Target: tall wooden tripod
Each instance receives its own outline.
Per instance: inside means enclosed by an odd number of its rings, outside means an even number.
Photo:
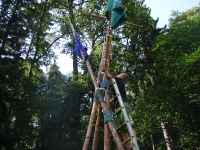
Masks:
[[[97,117],[94,135],[92,147],[93,150],[97,150],[97,143],[99,130],[100,120],[102,112],[109,112],[110,110],[110,97],[108,89],[105,89],[107,94],[105,94],[105,98],[104,96],[105,101],[100,103],[100,105],[95,101],[94,100],[90,118],[86,136],[82,150],[87,150],[89,145],[92,128],[95,117],[96,112],[99,112],[97,113]],[[104,150],[110,150],[110,133],[111,133],[113,138],[114,138],[115,143],[118,150],[124,150],[122,141],[118,134],[113,120],[109,120],[108,122],[104,124]],[[104,44],[103,49],[101,61],[100,70],[105,70],[105,74],[110,72],[109,71],[109,67],[111,56],[111,50],[112,34],[112,30],[110,27],[110,21],[108,21],[108,28],[106,38],[106,40]],[[94,84],[95,90],[99,89],[99,76],[97,81],[92,70],[90,66],[89,61],[85,59],[83,54],[82,52],[82,56],[85,61]],[[137,143],[134,139],[133,144],[133,149],[135,150],[139,150]],[[108,82],[109,80],[105,75],[104,78],[104,82]],[[125,113],[127,112],[122,109],[123,114],[128,115]],[[133,135],[129,137],[131,137],[129,140],[133,139]],[[117,90],[118,89],[115,85],[115,89]],[[130,126],[129,124],[126,125]],[[122,108],[124,108],[123,105]]]

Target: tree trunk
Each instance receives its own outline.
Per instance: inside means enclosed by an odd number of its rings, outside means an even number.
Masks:
[[[74,81],[78,81],[78,58],[76,53],[72,50],[73,60],[73,71]],[[73,4],[74,0],[69,0],[68,3],[70,9],[69,10],[69,15],[70,17],[68,18],[72,18],[70,19],[74,20],[73,9]],[[71,22],[73,23],[73,21]]]
[[[172,150],[171,147],[172,147],[170,141],[170,139],[168,135],[167,131],[163,122],[161,122],[161,126],[163,133],[166,145],[167,149],[168,150]]]
[[[151,135],[152,148],[152,150],[155,150],[155,148],[153,140],[153,136]]]
[[[73,52],[73,70],[74,80],[77,81],[78,79],[78,65],[77,56],[75,52]]]

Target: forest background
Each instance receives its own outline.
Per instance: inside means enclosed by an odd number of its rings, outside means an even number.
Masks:
[[[78,150],[82,149],[86,133],[93,100],[94,88],[89,73],[83,60],[73,53],[74,40],[68,20],[68,16],[77,31],[82,42],[94,50],[89,58],[90,63],[94,72],[98,72],[102,49],[102,44],[105,38],[107,27],[107,21],[86,16],[82,12],[105,16],[106,1],[87,1],[71,0],[67,1],[59,0],[24,1],[20,0],[13,1],[7,0],[1,0],[0,19],[0,133],[0,150],[24,150],[29,149],[36,150]],[[113,31],[113,40],[112,47],[114,60],[110,65],[110,72],[114,75],[125,71],[130,77],[127,87],[129,101],[132,107],[138,143],[141,149],[179,149],[196,150],[200,149],[200,120],[199,116],[200,112],[200,37],[200,7],[196,6],[183,12],[172,11],[168,27],[157,28],[158,20],[151,17],[151,9],[145,5],[143,0],[123,0],[123,4],[130,22],[145,26],[140,28],[124,25]],[[51,62],[57,58],[53,49],[60,49],[61,53],[69,54],[73,59],[73,69],[72,73],[65,75],[61,73],[57,64]],[[103,149],[103,132],[100,131],[98,149]],[[47,73],[42,70],[41,66],[51,66]],[[99,131],[103,130],[103,122]],[[112,148],[116,147],[112,141]]]

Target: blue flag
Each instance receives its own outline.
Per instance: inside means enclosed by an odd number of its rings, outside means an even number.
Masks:
[[[74,28],[73,29],[73,30],[75,42],[74,53],[75,51],[77,55],[81,57],[81,52],[80,52],[82,49],[85,59],[87,60],[89,56],[87,53],[87,47],[83,46],[80,42],[77,34]]]

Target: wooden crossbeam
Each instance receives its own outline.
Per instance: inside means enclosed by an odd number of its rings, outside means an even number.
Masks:
[[[92,14],[84,13],[84,12],[81,14],[85,15],[98,18],[101,19],[107,20],[106,19],[108,18],[100,16],[99,16]],[[143,26],[141,25],[134,24],[129,22],[125,22],[125,24],[138,27],[143,28]]]

